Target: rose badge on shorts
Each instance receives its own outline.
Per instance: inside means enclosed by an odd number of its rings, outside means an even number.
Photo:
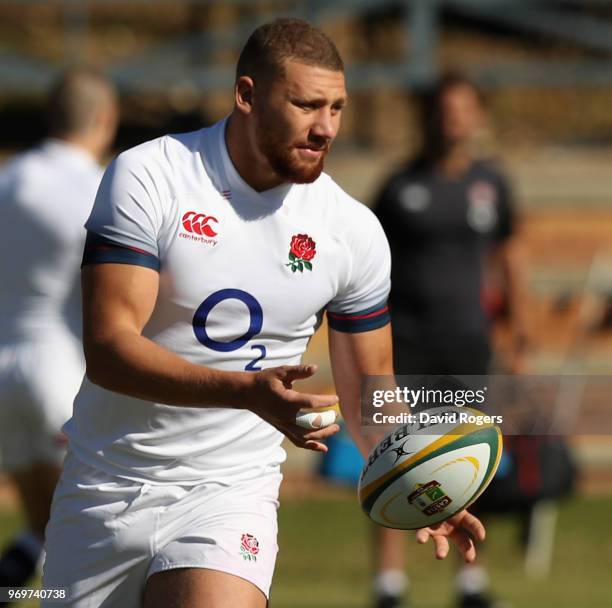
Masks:
[[[297,271],[303,272],[304,268],[312,272],[313,266],[311,260],[316,256],[316,243],[308,234],[297,234],[292,237],[288,257],[290,261],[285,266],[290,267],[293,274]]]
[[[258,541],[254,535],[246,533],[243,533],[241,537],[240,553],[244,560],[252,561],[257,562],[257,555],[259,552],[259,545]]]

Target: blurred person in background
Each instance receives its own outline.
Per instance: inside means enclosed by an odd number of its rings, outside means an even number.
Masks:
[[[524,263],[514,238],[514,215],[511,193],[507,180],[493,161],[479,159],[475,144],[478,133],[484,123],[483,98],[476,86],[462,74],[448,72],[422,99],[421,112],[422,138],[420,151],[414,159],[387,180],[377,198],[374,209],[389,239],[392,258],[392,288],[389,302],[392,322],[395,374],[437,375],[442,374],[485,375],[491,370],[491,317],[501,300],[507,303],[511,334],[509,369],[515,373],[523,370],[526,341],[525,314]],[[379,527],[375,544],[378,574],[375,581],[378,608],[400,607],[408,582],[405,572],[405,555],[402,532]],[[486,571],[480,566],[466,565],[457,574],[458,605],[462,608],[484,608],[492,605],[488,596]],[[495,277],[499,283],[491,290],[489,277]]]
[[[49,92],[47,107],[49,137],[36,148],[15,157],[0,169],[0,239],[5,253],[0,261],[0,465],[15,483],[26,514],[26,529],[10,542],[0,557],[0,586],[13,587],[23,586],[34,573],[41,554],[52,495],[60,473],[66,442],[60,428],[72,413],[72,403],[85,372],[81,341],[80,263],[86,234],[84,223],[89,215],[102,174],[100,163],[114,139],[118,121],[117,97],[111,85],[93,71],[74,69],[63,74]]]

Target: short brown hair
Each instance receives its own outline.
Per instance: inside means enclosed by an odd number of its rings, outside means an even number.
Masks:
[[[49,92],[47,102],[47,122],[50,135],[59,137],[81,133],[93,127],[100,108],[116,103],[116,95],[113,87],[100,73],[95,70],[87,68],[73,68],[62,73],[52,86]]]
[[[307,21],[293,18],[280,18],[256,28],[248,39],[239,57],[236,68],[236,80],[242,76],[250,76],[255,79],[273,76],[282,76],[284,72],[284,61],[293,60],[309,65],[336,71],[344,71],[344,64],[334,42],[320,30]]]

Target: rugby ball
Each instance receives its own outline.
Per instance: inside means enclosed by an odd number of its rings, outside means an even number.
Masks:
[[[502,451],[502,435],[495,418],[469,407],[444,406],[414,414],[415,422],[399,426],[381,440],[372,452],[361,473],[358,488],[359,499],[363,510],[374,521],[382,526],[399,529],[416,529],[432,525],[447,519],[473,503],[489,484],[497,469]]]

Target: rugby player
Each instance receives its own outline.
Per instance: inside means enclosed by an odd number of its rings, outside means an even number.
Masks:
[[[0,237],[4,253],[0,258],[0,459],[0,465],[14,481],[25,509],[26,529],[6,547],[0,559],[0,587],[23,586],[33,574],[40,555],[53,492],[59,476],[67,442],[60,429],[72,413],[72,402],[84,375],[84,362],[80,340],[81,322],[79,263],[86,234],[83,225],[90,212],[102,174],[99,162],[107,152],[116,132],[118,112],[115,94],[110,85],[97,74],[86,70],[74,70],[63,74],[50,91],[47,112],[50,136],[34,149],[15,157],[0,169]]]
[[[69,452],[55,496],[47,537],[44,587],[66,587],[69,606],[223,607],[262,608],[267,602],[277,550],[277,512],[284,436],[302,448],[325,452],[324,439],[339,430],[336,424],[304,429],[295,416],[340,403],[350,431],[365,455],[374,441],[360,435],[360,384],[364,374],[393,374],[391,340],[386,302],[389,290],[390,252],[381,226],[369,210],[346,194],[321,169],[338,130],[346,96],[342,58],[329,38],[304,20],[280,19],[257,28],[247,42],[237,63],[233,109],[230,116],[209,128],[154,140],[121,154],[105,173],[88,225],[83,262],[84,338],[87,373],[66,431],[70,439]],[[325,310],[330,328],[329,348],[338,396],[298,393],[293,383],[315,374],[315,367],[299,361]],[[438,558],[446,556],[450,536],[468,560],[474,558],[473,538],[483,538],[484,530],[477,519],[464,512],[434,530],[425,528],[417,534],[422,543],[432,536]]]

